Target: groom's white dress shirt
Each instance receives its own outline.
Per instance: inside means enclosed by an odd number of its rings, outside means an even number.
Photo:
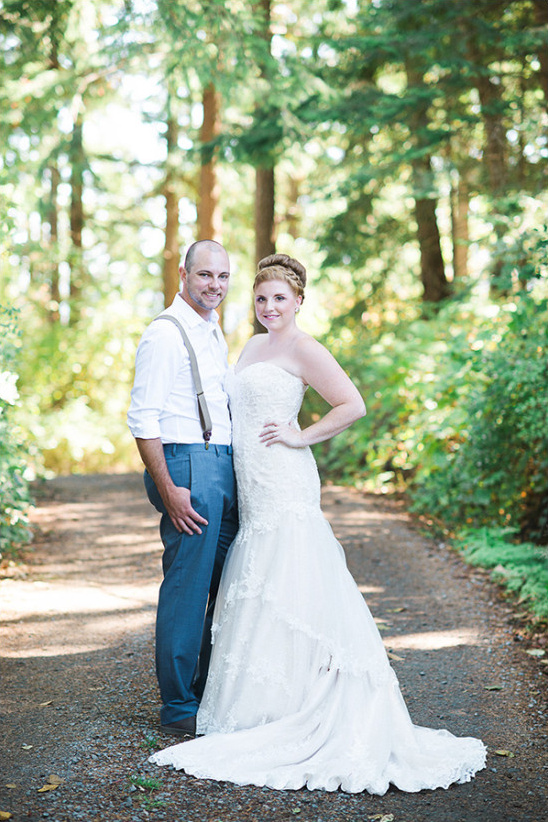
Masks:
[[[162,443],[203,443],[203,438],[189,356],[178,328],[170,321],[155,321],[148,326],[139,343],[136,358],[134,385],[131,394],[131,402],[127,417],[128,425],[134,437],[145,439],[161,438]],[[183,326],[195,351],[205,396],[212,421],[212,443],[227,445],[231,443],[231,424],[224,384],[227,368],[227,346],[219,326],[217,314],[213,311],[211,320],[205,320],[178,294],[171,305],[162,314],[174,316]]]

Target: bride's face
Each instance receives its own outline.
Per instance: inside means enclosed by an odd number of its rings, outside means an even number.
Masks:
[[[295,323],[295,314],[302,301],[301,297],[297,296],[289,284],[284,281],[273,280],[264,282],[258,285],[255,291],[255,309],[257,318],[262,325],[269,330],[279,331],[290,325]]]

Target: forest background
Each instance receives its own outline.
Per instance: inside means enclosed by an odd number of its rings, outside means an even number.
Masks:
[[[315,451],[324,477],[380,493],[403,492],[426,524],[462,548],[469,560],[485,566],[541,618],[548,618],[548,224],[548,3],[544,0],[299,0],[39,0],[0,0],[0,268],[0,540],[8,560],[29,538],[30,482],[59,473],[130,470],[141,466],[125,421],[137,342],[145,326],[176,294],[181,250],[197,238],[217,238],[229,251],[234,275],[221,317],[233,359],[253,329],[250,290],[256,261],[277,249],[305,262],[310,280],[300,324],[325,342],[360,387],[369,409],[365,420]],[[310,394],[303,413],[309,420],[322,412],[322,401]]]

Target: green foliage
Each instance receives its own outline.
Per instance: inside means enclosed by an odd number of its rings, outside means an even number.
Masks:
[[[0,306],[0,556],[9,555],[31,538],[27,515],[31,502],[28,483],[25,473],[27,454],[27,448],[22,438],[21,432],[14,420],[13,410],[18,401],[16,361],[19,338],[16,311]]]
[[[154,792],[159,791],[163,788],[163,781],[154,777],[130,776],[130,784],[144,796],[140,796],[142,807],[149,811],[165,806],[165,800],[155,797]]]
[[[548,551],[534,544],[514,541],[515,531],[510,528],[490,528],[485,527],[478,529],[465,529],[454,543],[470,564],[492,570],[492,578],[518,597],[520,602],[526,604],[534,614],[544,619],[548,618]]]
[[[358,271],[373,257],[400,248],[404,231],[411,235],[416,231],[410,198],[435,200],[441,196],[449,175],[458,175],[470,191],[490,198],[489,220],[496,230],[483,236],[482,243],[490,248],[493,274],[501,289],[508,264],[507,229],[513,215],[509,201],[516,192],[526,191],[536,197],[543,186],[541,135],[535,101],[547,96],[538,72],[548,41],[546,25],[541,25],[529,0],[518,0],[504,9],[497,4],[467,0],[458,3],[430,0],[412,4],[407,0],[392,1],[359,4],[355,16],[343,24],[337,14],[325,16],[318,72],[332,93],[309,97],[305,118],[323,128],[328,120],[340,131],[339,145],[344,149],[344,176],[332,179],[340,194],[338,218],[326,222],[321,231],[321,243],[332,265],[346,256],[345,264]],[[381,237],[376,224],[382,224],[387,185],[399,184],[404,190],[395,212],[397,225],[395,232]]]
[[[150,791],[159,790],[163,787],[163,783],[161,779],[154,777],[130,776],[130,782],[136,787],[146,790]]]
[[[436,317],[426,319],[401,306],[392,306],[400,314],[397,323],[389,310],[364,312],[361,321],[349,315],[344,317],[344,328],[334,329],[325,341],[360,387],[368,408],[367,417],[327,444],[316,447],[321,469],[331,478],[354,482],[372,490],[408,490],[414,509],[442,523],[444,528],[458,529],[464,525],[500,527],[511,525],[524,537],[541,542],[548,541],[548,304],[523,292],[510,302],[498,304],[476,297],[446,304]],[[313,395],[306,402],[309,419],[323,410]]]
[[[332,332],[325,342],[360,387],[367,406],[367,417],[324,446],[318,458],[325,471],[342,479],[360,483],[373,490],[405,489],[421,465],[438,461],[439,453],[461,424],[462,399],[470,389],[467,380],[472,355],[466,331],[460,324],[467,321],[472,325],[481,320],[482,305],[449,304],[432,320],[423,319],[414,308],[394,301],[389,308],[365,311],[353,328]]]
[[[524,296],[516,302],[505,326],[498,325],[489,337],[475,340],[476,353],[471,362],[472,382],[463,406],[464,417],[455,432],[457,436],[446,440],[445,453],[441,452],[442,459],[418,470],[412,488],[415,504],[455,527],[466,522],[481,525],[507,523],[536,540],[547,540],[548,496],[548,308],[546,300],[538,303]],[[432,435],[425,431],[425,448],[432,448]]]
[[[26,345],[33,353],[21,363],[21,397],[24,402],[19,416],[31,440],[39,449],[37,469],[48,473],[63,474],[122,469],[140,466],[133,439],[127,429],[126,418],[136,345],[148,319],[140,315],[128,316],[123,299],[111,293],[108,304],[92,312],[85,311],[76,326],[37,320],[39,306],[27,305],[23,318]]]

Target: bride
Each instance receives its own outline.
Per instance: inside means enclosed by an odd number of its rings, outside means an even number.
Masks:
[[[346,566],[344,555],[320,509],[320,481],[309,446],[333,437],[366,413],[359,391],[325,347],[297,327],[296,317],[303,299],[307,272],[297,260],[277,253],[260,261],[254,287],[256,316],[269,333],[256,335],[245,346],[228,384],[233,422],[234,461],[238,485],[240,528],[225,565],[214,616],[212,657],[205,692],[197,716],[198,738],[166,748],[150,757],[158,765],[170,764],[194,776],[281,789],[317,789],[384,794],[391,783],[406,792],[432,789],[470,780],[485,764],[485,747],[480,740],[413,725],[372,616]],[[324,417],[301,431],[296,419],[308,384],[332,406]]]

